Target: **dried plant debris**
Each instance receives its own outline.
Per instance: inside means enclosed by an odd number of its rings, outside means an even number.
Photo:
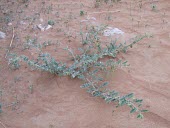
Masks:
[[[53,25],[48,25],[50,24],[46,25],[38,24],[37,27],[39,29],[42,31],[45,31],[53,27],[51,26]]]

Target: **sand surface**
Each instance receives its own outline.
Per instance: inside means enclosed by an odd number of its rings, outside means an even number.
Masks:
[[[0,0],[0,31],[6,32],[6,39],[0,39],[0,102],[3,106],[3,111],[0,115],[0,128],[89,128],[170,128],[170,0],[123,0],[110,6],[109,4],[103,4],[96,8],[94,1],[86,0],[29,0],[29,2],[23,3],[22,0]],[[137,35],[146,33],[152,35],[152,38],[143,39],[125,54],[122,55],[122,58],[128,60],[130,66],[126,68],[122,68],[117,70],[107,78],[113,88],[123,94],[134,92],[136,97],[144,99],[143,108],[148,109],[148,113],[144,114],[144,120],[136,119],[136,115],[130,114],[128,107],[122,107],[115,109],[115,104],[107,104],[101,99],[95,98],[90,95],[84,90],[80,88],[81,81],[65,77],[60,77],[52,75],[48,73],[32,70],[23,63],[19,70],[10,70],[8,66],[8,62],[4,57],[10,44],[13,33],[11,28],[15,27],[14,35],[15,35],[10,52],[20,54],[24,54],[34,58],[37,54],[36,49],[23,50],[23,44],[28,36],[36,38],[41,43],[51,40],[53,44],[43,49],[44,52],[48,52],[59,60],[67,61],[68,54],[61,49],[66,45],[74,49],[80,46],[79,40],[76,34],[80,28],[80,21],[85,20],[87,16],[96,18],[96,21],[89,21],[94,25],[107,24],[112,27],[116,27],[125,32],[120,40],[127,40]],[[43,32],[35,28],[35,25],[46,23],[49,20],[54,20],[55,24],[52,29]],[[85,13],[84,17],[79,15],[82,9]],[[111,110],[115,110],[114,114]],[[69,35],[73,37],[68,38]],[[31,92],[30,87],[33,88]]]

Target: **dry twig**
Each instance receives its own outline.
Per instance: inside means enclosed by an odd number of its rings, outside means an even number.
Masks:
[[[10,51],[14,38],[15,37],[14,32],[14,27],[13,30],[13,34],[10,44],[9,48],[5,56],[5,59]]]
[[[8,128],[3,124],[0,120],[0,124],[5,128]]]
[[[88,15],[94,14],[107,13],[116,13],[121,11],[119,10],[115,10],[117,11],[107,11],[95,12],[89,13]]]

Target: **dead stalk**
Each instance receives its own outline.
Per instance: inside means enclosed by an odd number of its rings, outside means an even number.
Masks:
[[[14,32],[14,26],[13,28],[13,34],[10,44],[9,48],[5,56],[5,59],[7,57],[8,53],[9,53],[12,46],[13,41],[15,36],[14,34],[15,30]]]
[[[5,128],[8,128],[3,124],[0,120],[0,124]]]
[[[115,10],[117,11],[107,11],[95,12],[89,13],[88,15],[94,14],[107,13],[116,13],[121,11],[119,10]]]

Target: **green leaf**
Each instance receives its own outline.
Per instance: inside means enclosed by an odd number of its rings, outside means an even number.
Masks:
[[[97,91],[93,94],[94,97],[101,96],[101,92]]]
[[[122,106],[126,104],[126,100],[124,99],[125,100],[120,100],[119,105]]]
[[[139,104],[138,107],[139,107],[143,104]]]
[[[79,75],[78,78],[84,80],[85,79],[84,75]]]
[[[129,98],[129,99],[133,97],[134,95],[135,94],[131,93],[127,95],[123,98]]]
[[[135,99],[135,102],[138,103],[142,103],[143,100],[141,99]]]
[[[131,43],[130,47],[132,48],[133,46]]]
[[[88,83],[86,83],[80,86],[82,88],[86,88],[90,86],[90,84]]]
[[[109,103],[115,99],[114,97],[110,97],[112,98],[108,98],[105,100],[107,104],[108,103]]]
[[[102,81],[103,81],[103,78],[99,77],[98,76],[97,80]]]
[[[108,85],[110,83],[107,82],[105,82],[99,87],[102,88]]]
[[[115,91],[111,91],[110,94],[112,97],[118,96],[119,93]]]
[[[142,119],[143,117],[143,115],[141,113],[137,115],[137,118]]]
[[[133,113],[137,111],[137,108],[133,108],[130,112],[131,113]]]
[[[128,61],[126,61],[121,64],[126,65]]]
[[[148,112],[148,110],[141,110],[141,112]]]

